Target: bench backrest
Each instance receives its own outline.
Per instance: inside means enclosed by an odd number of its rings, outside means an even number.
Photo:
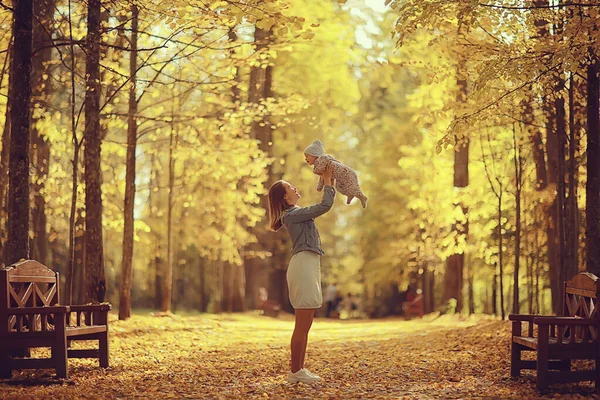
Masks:
[[[597,307],[600,296],[600,279],[593,274],[585,272],[580,272],[571,279],[565,282],[564,297],[565,298],[563,313],[564,316],[575,316],[585,318],[591,318],[595,319],[600,318],[600,313]]]
[[[0,333],[13,331],[16,329],[17,317],[13,316],[9,317],[7,312],[9,308],[35,307],[52,306],[59,304],[59,274],[36,261],[30,260],[25,260],[4,268],[0,269]],[[34,321],[26,321],[26,325],[33,326]],[[38,314],[36,319],[40,319]]]

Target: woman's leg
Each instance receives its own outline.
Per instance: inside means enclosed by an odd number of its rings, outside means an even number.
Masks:
[[[295,326],[291,341],[291,371],[294,373],[303,368],[307,345],[309,331],[312,325],[312,323],[316,309],[297,309],[295,312]]]

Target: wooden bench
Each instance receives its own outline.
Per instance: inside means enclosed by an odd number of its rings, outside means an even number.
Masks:
[[[408,318],[415,317],[422,317],[424,314],[424,301],[423,294],[419,292],[412,301],[406,301],[402,303],[402,307],[403,315]]]
[[[58,378],[68,378],[67,358],[98,358],[100,366],[105,368],[109,366],[108,329],[108,312],[111,308],[110,304],[71,306],[59,306],[59,274],[36,261],[26,260],[0,270],[0,378],[11,378],[12,370],[27,369],[55,369]],[[13,350],[48,346],[51,350],[51,358],[16,358]],[[98,340],[98,347],[91,349],[69,349],[68,343],[82,340]]]
[[[589,273],[580,273],[565,283],[564,312],[565,317],[511,314],[508,319],[512,321],[511,362],[511,376],[518,377],[522,369],[536,369],[536,386],[539,391],[547,390],[549,383],[561,383],[585,381],[594,381],[596,389],[600,388],[600,314],[597,308],[600,290],[600,279],[594,275]],[[593,360],[595,368],[589,369],[571,370],[571,360]],[[536,360],[522,360],[521,355],[523,351],[536,351]],[[522,322],[528,323],[525,333],[522,329]]]
[[[279,316],[279,311],[280,313],[281,308],[279,303],[273,300],[266,300],[261,304],[260,309],[262,310],[262,314],[268,316],[270,316],[276,318]]]

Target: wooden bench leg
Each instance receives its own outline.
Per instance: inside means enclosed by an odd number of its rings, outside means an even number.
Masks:
[[[12,376],[12,372],[10,360],[10,355],[7,351],[6,353],[4,350],[0,354],[0,378],[3,379],[10,379]]]
[[[68,367],[67,348],[66,323],[65,314],[55,314],[55,320],[56,340],[54,345],[52,348],[52,358],[55,364],[56,372],[57,377],[67,379],[68,377]]]
[[[99,361],[100,367],[105,368],[109,367],[109,349],[108,336],[108,332],[106,332],[100,337],[99,342]]]
[[[512,341],[511,346],[511,377],[519,377],[521,369],[521,354],[522,346]],[[520,321],[512,321],[512,336],[521,336],[521,331],[522,327]]]
[[[522,349],[521,345],[514,342],[512,342],[511,347],[511,377],[519,377],[521,369],[521,349]]]
[[[596,390],[600,390],[600,356],[599,354],[596,358],[595,363],[595,388]]]
[[[539,333],[537,356],[537,362],[536,387],[538,391],[545,391],[548,387],[548,353],[549,331],[549,325],[539,325],[538,335]]]

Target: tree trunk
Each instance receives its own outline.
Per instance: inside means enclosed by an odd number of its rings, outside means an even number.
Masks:
[[[87,286],[86,293],[86,302],[104,302],[106,289],[103,252],[102,212],[101,165],[101,151],[100,100],[101,90],[99,65],[101,36],[100,34],[101,0],[88,0],[87,32],[86,43],[86,82],[85,105],[85,126],[84,137],[85,143],[84,154],[85,176],[85,198],[86,220],[85,260]]]
[[[535,130],[533,133],[531,138],[533,147],[533,156],[536,168],[536,189],[541,191],[547,187],[547,175],[545,155],[543,142],[542,135],[539,129],[534,128]],[[531,108],[529,112],[533,112]]]
[[[132,7],[132,24],[130,62],[130,84],[129,99],[127,144],[126,163],[126,180],[124,202],[124,224],[122,258],[122,265],[120,285],[119,312],[119,319],[124,320],[130,317],[131,313],[131,295],[133,250],[134,244],[134,210],[136,186],[135,184],[136,168],[137,124],[137,117],[138,102],[136,96],[137,76],[137,64],[138,16],[139,14],[137,5],[133,2]]]
[[[426,314],[432,313],[435,309],[434,281],[434,273],[429,267],[429,262],[425,261],[423,264],[424,273],[423,274],[423,286],[424,306],[424,310]]]
[[[18,44],[12,51],[11,73],[12,77],[12,102],[10,110],[11,131],[10,138],[8,211],[8,239],[5,256],[6,264],[12,264],[20,260],[29,258],[29,203],[29,187],[30,183],[29,168],[30,122],[31,77],[32,61],[32,40],[33,0],[21,0],[14,3],[14,19],[13,32],[14,42]]]
[[[50,35],[53,30],[53,16],[55,0],[44,0],[35,2],[34,7],[33,42],[34,48],[42,48],[33,55],[32,64],[32,79],[34,83],[32,89],[32,98],[34,107],[45,112],[39,112],[39,120],[44,119],[46,114],[44,104],[48,99],[52,91],[51,82],[49,77],[48,64],[51,60],[52,52]],[[48,242],[46,208],[46,201],[43,193],[48,172],[50,151],[48,142],[46,137],[42,136],[37,127],[37,120],[33,120],[31,130],[32,154],[36,171],[33,181],[33,191],[34,205],[32,211],[33,244],[32,249],[32,258],[48,266]]]
[[[244,259],[246,287],[246,307],[255,308],[259,287],[269,288],[271,259],[263,259],[255,257],[254,254],[259,251],[269,251],[273,256],[273,242],[276,236],[267,229],[268,221],[267,214],[249,231],[257,237],[258,241],[248,246],[244,253],[251,256]],[[258,66],[252,66],[250,73],[250,79],[248,93],[248,100],[258,111],[258,106],[262,100],[272,96],[272,67],[262,68]],[[273,156],[272,143],[272,131],[268,122],[268,116],[263,116],[260,121],[252,123],[252,135],[259,143],[259,148],[268,156]],[[255,38],[256,51],[259,52],[266,48],[267,42],[271,36],[270,32],[255,27]],[[267,168],[267,180],[264,187],[269,188],[274,181],[270,164]],[[266,210],[268,202],[266,194],[260,196],[261,207]]]
[[[558,223],[559,218],[558,207],[558,198],[555,191],[553,190],[551,203],[546,207],[547,221],[546,234],[547,232],[547,246],[549,270],[550,284],[552,299],[552,308],[553,312],[558,314],[562,309],[561,305],[562,303],[560,283],[560,266],[559,231]],[[546,101],[544,107],[544,112],[547,118],[547,136],[546,140],[547,170],[548,183],[552,189],[557,188],[558,174],[558,141],[555,128],[556,119],[555,114],[556,109],[551,107]]]
[[[246,307],[246,279],[244,266],[239,266],[229,263],[225,263],[223,274],[223,302],[222,309],[228,312],[232,312],[245,311]],[[234,110],[238,110],[241,99],[241,93],[240,86],[242,79],[240,69],[237,65],[234,82],[231,88],[231,106]],[[238,38],[236,33],[234,27],[230,27],[228,34],[229,41],[232,46],[229,52],[231,60],[235,60],[236,53],[235,49]],[[224,118],[222,115],[220,118]]]
[[[73,255],[72,296],[72,302],[66,304],[82,304],[86,302],[86,288],[87,288],[85,276],[85,248],[86,250],[85,241],[86,236],[85,227],[85,209],[81,207],[76,210],[76,218],[74,222],[74,232]]]
[[[446,265],[446,271],[444,275],[444,290],[441,302],[445,304],[451,297],[457,299],[457,312],[462,311],[463,301],[462,291],[463,285],[463,275],[465,252],[452,254],[448,259]],[[454,154],[454,188],[461,188],[467,187],[469,183],[469,173],[468,169],[469,159],[469,141],[467,137],[456,138],[457,142]],[[467,81],[461,66],[457,66],[457,86],[458,88],[457,101],[461,103],[466,101],[467,95]],[[461,223],[457,221],[452,228],[456,233],[456,235],[463,235],[468,236],[468,221]],[[467,208],[460,204],[464,214],[467,215]]]
[[[556,113],[556,137],[557,165],[556,182],[557,186],[556,205],[559,262],[558,267],[558,297],[560,300],[559,308],[554,311],[558,313],[563,313],[564,283],[566,279],[565,257],[566,249],[565,218],[565,160],[566,130],[566,118],[565,101],[561,92],[564,88],[564,79],[557,77],[555,105]]]
[[[75,47],[73,37],[71,5],[71,1],[69,0],[68,5],[70,49],[70,75],[71,91],[69,99],[70,103],[71,140],[73,144],[72,173],[71,204],[69,218],[69,243],[68,241],[69,254],[64,295],[65,300],[65,304],[71,305],[74,293],[74,282],[82,282],[82,280],[76,280],[75,275],[83,276],[84,270],[76,271],[76,267],[84,268],[85,258],[83,258],[81,263],[77,263],[78,250],[76,250],[77,244],[76,236],[77,232],[76,220],[82,213],[77,214],[77,203],[80,159],[80,151],[83,140],[78,140],[76,125],[76,113],[75,109],[76,95],[76,80]],[[85,220],[80,235],[83,240],[85,236]],[[77,287],[81,290],[81,284]],[[84,241],[80,244],[85,246]],[[83,256],[84,251],[80,250]]]
[[[556,196],[555,195],[551,204],[547,209],[548,218],[546,230],[550,284],[552,299],[553,311],[559,313],[562,309],[562,299],[560,296],[561,287],[560,278],[560,264],[558,219],[560,215],[556,212],[558,207]],[[547,163],[547,178],[545,182],[540,181],[541,176],[540,151],[542,142],[540,137],[534,137],[534,153],[536,161],[536,168],[539,187],[541,189],[545,188],[547,184],[552,184],[557,182],[558,165],[557,156],[557,148],[558,144],[554,128],[554,123],[555,113],[545,97],[542,99],[543,107],[543,111],[547,119],[546,127],[547,137],[546,143]],[[538,36],[536,39],[541,41],[546,40],[549,33],[549,23],[544,17],[544,13],[538,12],[534,21],[537,31]],[[545,7],[547,4],[547,0],[534,0],[534,6],[539,7]]]
[[[516,216],[515,227],[515,256],[513,282],[513,314],[520,314],[519,285],[520,262],[521,254],[521,196],[523,180],[522,176],[523,166],[523,162],[521,154],[521,147],[517,139],[515,126],[513,124],[514,167],[515,165],[515,212]]]
[[[12,101],[12,83],[14,74],[9,71],[9,79],[8,94],[5,115],[5,122],[2,135],[2,149],[0,155],[0,262],[7,262],[4,256],[7,239],[7,229],[8,202],[7,194],[8,192],[9,168],[10,133],[11,133],[10,112]],[[8,52],[3,67],[3,75],[12,58],[13,45],[9,40]]]
[[[212,283],[210,290],[209,308],[212,313],[220,314],[223,310],[224,288],[224,262],[220,261],[216,261],[211,263],[209,269],[212,270],[210,279]]]
[[[172,219],[173,207],[173,195],[175,180],[175,160],[173,155],[176,144],[176,135],[172,114],[169,147],[169,178],[167,221],[167,258],[164,272],[161,278],[162,282],[162,293],[161,312],[169,312],[171,307],[173,268],[173,232]]]
[[[600,277],[600,161],[600,132],[599,115],[600,111],[599,102],[599,91],[598,61],[595,56],[587,69],[587,130],[588,134],[587,155],[586,211],[586,257],[587,271]]]
[[[499,264],[498,262],[499,270],[498,274],[499,276],[500,306],[501,318],[503,321],[505,318],[505,313],[504,290],[504,280],[503,247],[502,220],[502,199],[503,189],[501,184],[499,188],[498,205],[498,250]]]
[[[494,267],[494,272],[492,286],[492,312],[494,316],[498,316],[498,302],[497,285],[498,287],[497,280],[497,264],[495,264]]]
[[[580,141],[579,134],[581,126],[576,120],[575,116],[576,110],[576,104],[574,82],[573,74],[571,74],[569,82],[569,143],[568,186],[568,194],[566,207],[567,211],[566,216],[566,225],[565,229],[567,237],[566,277],[569,279],[575,275],[579,269],[579,212],[577,200],[578,194],[578,175],[579,164],[576,155],[579,151],[579,145]]]
[[[475,314],[475,308],[474,287],[474,276],[473,272],[472,263],[468,261],[468,305],[469,315],[471,315]]]

